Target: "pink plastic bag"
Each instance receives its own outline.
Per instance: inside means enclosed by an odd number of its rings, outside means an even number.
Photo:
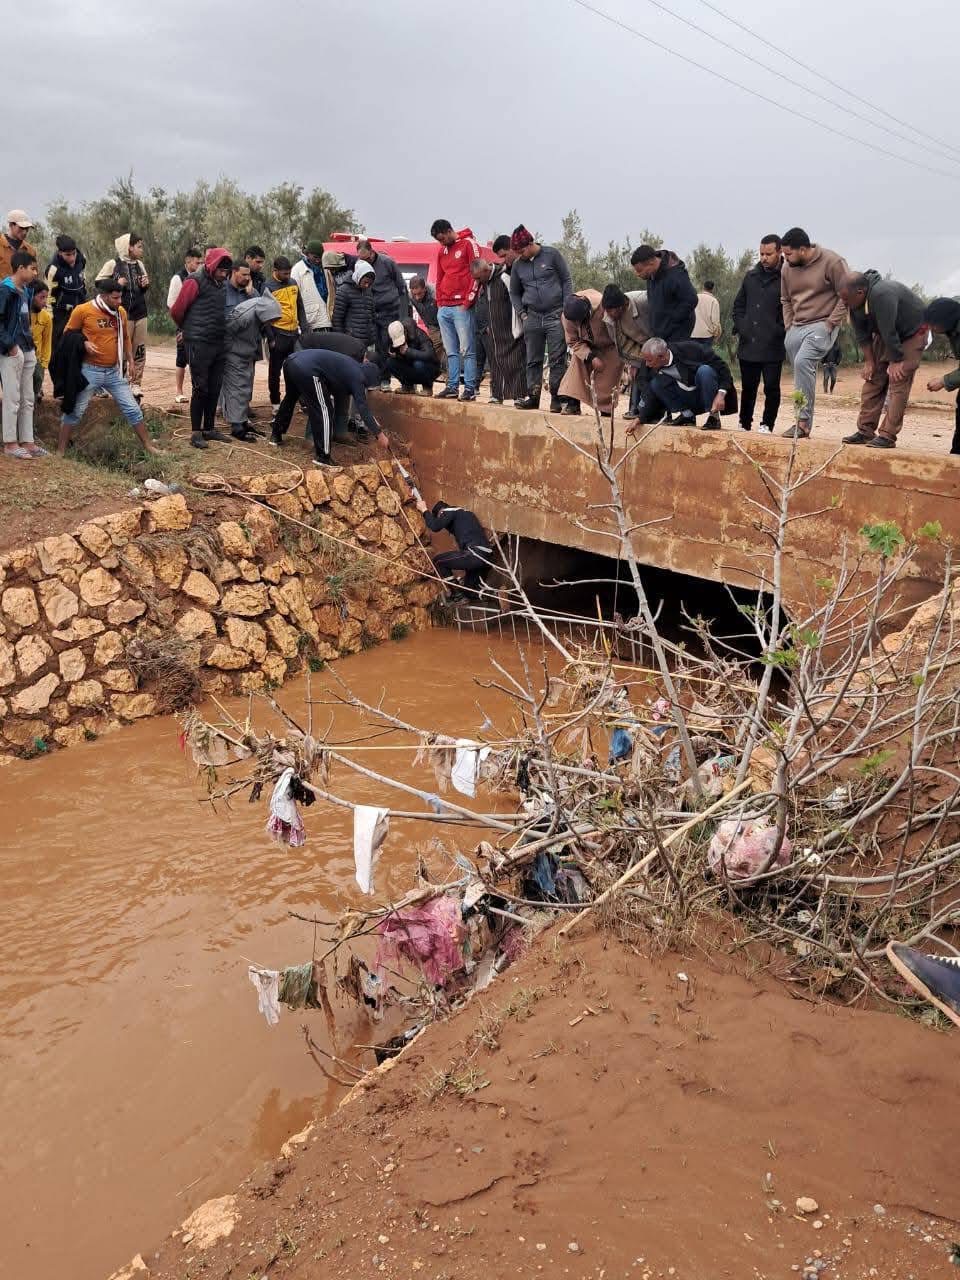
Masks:
[[[710,868],[718,878],[722,878],[724,866],[727,878],[748,885],[767,863],[776,844],[776,828],[766,817],[758,818],[747,816],[742,818],[720,822],[709,846],[708,857]],[[784,836],[779,851],[767,870],[774,870],[789,864],[792,845],[790,839]]]
[[[435,985],[442,985],[454,974],[464,968],[462,944],[465,933],[459,900],[451,896],[442,895],[432,899],[421,907],[408,908],[385,917],[376,928],[380,938],[375,967],[379,971],[385,963],[406,961],[421,970],[427,981]]]

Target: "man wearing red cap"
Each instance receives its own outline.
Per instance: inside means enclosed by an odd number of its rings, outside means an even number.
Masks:
[[[0,281],[11,275],[11,261],[14,253],[22,251],[36,257],[36,249],[27,241],[26,236],[35,223],[23,209],[13,209],[6,216],[7,229],[5,234],[0,235]]]

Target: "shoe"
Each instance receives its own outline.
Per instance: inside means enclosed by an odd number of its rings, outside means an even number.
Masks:
[[[582,411],[579,403],[575,404],[567,403],[562,406],[561,414],[567,416],[580,416]]]
[[[458,399],[458,392],[457,388],[446,386],[441,392],[437,393],[436,398],[443,399]]]
[[[878,434],[877,436],[868,442],[868,447],[883,449],[892,449],[896,448],[896,441]]]
[[[842,443],[856,445],[871,443],[873,438],[857,430],[850,435],[842,438]]]
[[[462,393],[459,398],[461,402],[475,401],[477,397],[475,391],[465,389]]]
[[[323,456],[314,458],[312,464],[315,467],[325,467],[333,465],[331,456],[329,454]]]
[[[758,427],[758,433],[763,434],[773,434],[773,427],[763,424]]]
[[[250,443],[257,440],[258,434],[246,427],[240,430],[231,430],[229,439],[246,443]]]
[[[551,397],[549,412],[552,413],[558,414],[562,413],[564,406],[564,402],[556,397]]]
[[[745,424],[741,421],[738,425],[740,430],[747,432],[751,432],[752,428],[752,424]],[[761,426],[760,430],[764,429]]]
[[[178,394],[175,398],[174,403],[179,404],[183,404],[188,403],[189,399],[186,395]]]
[[[260,429],[247,423],[246,427],[246,431],[255,437],[262,438],[266,438],[266,433]]]
[[[207,442],[207,438],[200,434],[195,433],[191,435],[190,441],[190,445],[197,449],[206,450],[209,446]]]
[[[29,459],[31,456],[27,450],[18,445],[12,448],[4,448],[3,453],[5,457],[11,457],[19,459]]]
[[[205,441],[229,442],[232,437],[216,429],[211,431],[202,433]]]
[[[278,448],[283,447],[284,442],[282,434],[276,431],[272,431],[270,436],[269,443],[271,445]]]
[[[678,417],[674,419],[673,425],[684,427],[696,427],[696,415],[691,411],[687,410],[683,410]]]
[[[909,984],[956,1024],[960,1027],[960,957],[927,954],[892,940],[886,947],[887,956],[893,966]]]
[[[432,398],[434,394],[432,387],[425,384],[422,384],[418,394],[423,397]]]
[[[802,439],[809,438],[810,431],[801,429],[799,426],[792,426],[785,430],[782,434],[784,438],[798,438]]]
[[[412,385],[401,385],[396,394],[403,395],[411,395],[416,394],[416,388]]]
[[[384,392],[389,392],[391,389],[391,380],[383,380],[380,384],[379,389]]]
[[[469,602],[472,598],[464,591],[459,589],[455,589],[448,595],[448,601],[455,604]]]
[[[492,396],[490,396],[487,403],[491,405],[500,405],[504,402],[502,400]]]
[[[673,426],[681,424],[680,416],[674,417],[670,412],[665,412],[661,418],[655,425],[664,425]],[[639,419],[639,414],[632,415],[634,419]]]
[[[517,408],[524,410],[538,410],[540,407],[539,397],[534,397],[529,395],[515,402]]]
[[[722,429],[722,425],[718,414],[710,413],[701,427],[701,430],[708,431],[718,431]]]
[[[639,412],[628,408],[628,411],[621,416],[624,421],[631,421],[639,418]],[[669,418],[669,415],[665,416]]]

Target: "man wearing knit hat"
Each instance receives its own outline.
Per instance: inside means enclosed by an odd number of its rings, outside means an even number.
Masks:
[[[648,296],[644,290],[625,292],[614,282],[604,288],[601,299],[604,321],[618,355],[623,363],[633,371],[629,408],[623,416],[625,421],[640,417],[640,404],[647,381],[646,365],[642,356],[643,345],[653,334],[650,318]]]
[[[11,261],[14,253],[22,251],[36,258],[36,250],[25,238],[34,225],[33,221],[23,209],[14,209],[6,214],[6,232],[0,236],[0,281],[11,275]]]
[[[291,278],[298,286],[303,305],[309,330],[329,329],[331,325],[328,303],[328,287],[322,263],[324,244],[320,239],[310,239],[302,249],[302,258],[292,267]]]
[[[565,402],[558,391],[567,366],[567,351],[561,321],[563,304],[573,293],[573,284],[568,266],[562,254],[554,248],[537,243],[531,233],[521,223],[511,235],[511,248],[518,254],[511,270],[510,293],[513,306],[523,325],[527,362],[527,396],[517,404],[521,409],[539,409],[545,353],[549,359],[550,412],[560,412]]]

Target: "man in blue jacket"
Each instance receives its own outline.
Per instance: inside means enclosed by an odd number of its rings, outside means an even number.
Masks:
[[[345,432],[334,434],[333,423],[345,418],[345,405],[352,396],[356,411],[366,428],[376,436],[378,444],[386,450],[389,440],[369,407],[366,397],[367,391],[380,383],[381,371],[377,363],[369,360],[359,364],[349,356],[331,350],[307,349],[292,354],[283,364],[285,395],[273,421],[271,444],[280,447],[298,401],[305,405],[315,450],[315,466],[331,465],[331,441],[349,439]]]
[[[34,397],[33,381],[36,358],[30,323],[33,285],[37,277],[37,259],[30,253],[18,249],[11,257],[11,274],[0,282],[0,382],[3,391],[2,420],[3,447],[5,455],[19,459],[42,455],[47,452],[35,444],[33,431]]]

